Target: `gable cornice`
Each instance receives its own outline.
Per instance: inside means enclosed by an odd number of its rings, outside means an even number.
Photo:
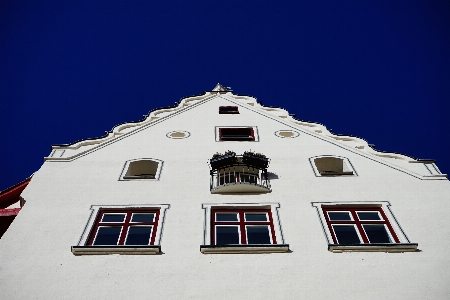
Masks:
[[[394,168],[418,178],[423,179],[447,179],[447,174],[420,174],[402,166],[397,162],[408,163],[414,163],[429,164],[433,162],[429,160],[419,160],[402,154],[375,150],[367,141],[361,138],[352,136],[334,134],[322,124],[298,120],[286,110],[281,108],[275,107],[264,106],[251,96],[235,94],[223,86],[219,84],[211,91],[207,91],[200,95],[186,97],[180,100],[175,106],[152,110],[142,121],[124,123],[116,126],[103,137],[91,139],[87,139],[67,145],[56,145],[52,146],[52,151],[49,157],[43,158],[47,161],[71,161],[85,155],[94,150],[126,137],[136,132],[163,121],[175,115],[214,98],[219,97],[228,100],[300,131],[348,150]]]

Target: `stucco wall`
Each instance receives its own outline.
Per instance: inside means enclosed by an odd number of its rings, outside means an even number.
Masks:
[[[449,299],[450,260],[446,250],[450,248],[450,219],[449,214],[450,186],[448,180],[421,180],[389,166],[302,132],[299,137],[291,139],[275,137],[274,131],[293,128],[241,106],[239,115],[218,115],[218,105],[236,105],[223,97],[216,97],[70,162],[46,161],[22,195],[27,203],[0,242],[0,283],[2,299],[71,299],[75,298],[98,299],[108,298],[169,299],[278,299],[282,298],[333,299]],[[316,211],[310,203],[328,201],[390,201],[392,211],[411,242],[419,243],[420,253],[332,253],[327,250],[327,243]],[[70,247],[76,245],[89,218],[91,205],[162,204],[171,204],[166,215],[161,245],[163,254],[150,256],[125,255],[73,256]],[[280,254],[201,254],[199,248],[203,241],[203,216],[202,203],[259,203],[278,202],[283,235],[292,252]],[[253,195],[211,195],[209,188],[209,170],[207,162],[213,153],[234,150],[238,155],[249,149],[266,154],[271,160],[269,171],[279,176],[271,181],[272,193]],[[125,161],[137,158],[156,158],[164,162],[159,181],[118,181]],[[352,177],[316,177],[312,169],[309,158],[319,155],[336,155],[348,158],[359,176]],[[257,126],[260,142],[215,142],[215,126]],[[189,131],[192,135],[185,139],[168,139],[165,134],[175,130]]]

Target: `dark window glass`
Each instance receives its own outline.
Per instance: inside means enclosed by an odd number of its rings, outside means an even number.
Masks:
[[[101,222],[124,222],[125,218],[125,214],[104,214]]]
[[[354,226],[352,225],[345,225],[343,226],[333,226],[334,231],[339,244],[360,244],[360,240],[358,236]]]
[[[350,213],[348,212],[328,212],[329,219],[332,221],[347,220],[351,220]]]
[[[150,237],[152,229],[152,226],[131,226],[129,228],[126,240],[125,245],[149,245],[150,243]]]
[[[133,213],[132,217],[131,222],[153,222],[155,213]]]
[[[257,214],[249,213],[245,213],[245,217],[246,221],[267,221],[267,215],[264,213]]]
[[[216,221],[238,221],[237,213],[217,213],[216,216]]]
[[[221,128],[220,130],[221,140],[238,141],[245,141],[254,140],[252,133],[254,133],[253,132],[252,128]]]
[[[247,236],[247,243],[250,244],[271,244],[268,226],[246,226]]]
[[[97,233],[97,235],[93,244],[94,245],[117,245],[119,236],[121,231],[122,227],[118,226],[114,227],[99,227]]]
[[[223,106],[219,107],[219,114],[239,114],[238,107],[236,106]]]
[[[237,244],[239,244],[239,236],[238,227],[236,226],[217,226],[216,229],[216,245]]]
[[[379,215],[378,212],[357,212],[358,218],[361,220],[381,220]]]
[[[370,243],[391,243],[391,241],[384,225],[363,225],[364,229],[366,233]]]

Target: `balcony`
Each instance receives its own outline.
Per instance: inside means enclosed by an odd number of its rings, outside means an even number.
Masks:
[[[212,194],[233,193],[266,193],[271,192],[270,182],[268,177],[267,170],[269,159],[263,157],[253,156],[247,152],[240,156],[237,155],[233,152],[229,152],[224,155],[217,155],[210,160],[211,171],[210,188]]]

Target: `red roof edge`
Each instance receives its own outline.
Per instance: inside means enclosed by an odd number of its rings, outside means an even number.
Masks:
[[[30,175],[30,177],[21,182],[18,183],[0,192],[0,209],[6,208],[7,207],[15,203],[20,200],[20,196],[22,192],[30,182],[32,177]]]

